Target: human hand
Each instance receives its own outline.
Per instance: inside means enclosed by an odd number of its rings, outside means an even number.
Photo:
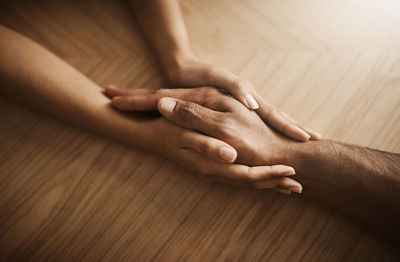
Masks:
[[[301,184],[287,177],[295,174],[293,168],[284,165],[264,166],[266,165],[251,167],[239,164],[232,164],[236,157],[237,153],[231,146],[222,141],[176,125],[164,117],[157,117],[159,118],[146,119],[146,129],[144,133],[142,147],[148,150],[158,154],[192,171],[195,175],[204,180],[215,182],[221,182],[236,185],[258,186],[261,189],[272,189],[287,194],[291,192],[291,188],[296,188],[301,191]],[[262,187],[256,184],[262,182]]]
[[[261,96],[257,93],[250,82],[240,78],[231,72],[223,68],[204,63],[199,61],[193,57],[181,59],[173,66],[168,67],[167,76],[172,86],[189,88],[210,85],[226,91],[232,94],[240,102],[251,110],[255,110],[262,119],[267,123],[289,137],[299,141],[317,140],[321,140],[321,135],[313,130],[306,128],[272,105],[263,100]]]
[[[173,122],[183,127],[198,131],[202,133],[224,141],[235,148],[238,152],[237,163],[254,166],[263,165],[269,165],[274,162],[274,158],[283,153],[281,149],[281,144],[286,142],[288,139],[273,131],[261,120],[255,112],[248,110],[244,107],[236,100],[229,96],[223,94],[215,88],[210,87],[206,87],[194,89],[162,89],[157,91],[142,89],[127,89],[112,87],[107,87],[106,92],[112,98],[112,105],[118,109],[126,111],[139,111],[158,110],[167,118]],[[290,189],[295,192],[301,192],[301,185],[295,182]],[[252,185],[263,188],[264,183],[262,182],[256,182]]]

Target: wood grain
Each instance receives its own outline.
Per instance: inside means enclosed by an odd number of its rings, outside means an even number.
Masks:
[[[399,244],[347,219],[336,212],[299,196],[286,197],[269,191],[257,191],[200,181],[187,172],[163,159],[122,145],[24,108],[4,97],[0,97],[0,261],[41,261],[246,261],[396,261],[400,260]],[[320,131],[328,138],[400,153],[400,2],[393,0],[300,1],[224,0],[185,0],[182,5],[194,50],[203,60],[226,67],[251,81],[265,98],[308,126]],[[157,63],[143,39],[125,1],[47,1],[1,1],[0,6],[0,22],[44,45],[101,85],[112,83],[136,88],[165,86],[165,82]]]

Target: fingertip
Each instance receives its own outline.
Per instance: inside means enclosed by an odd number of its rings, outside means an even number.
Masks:
[[[235,149],[231,147],[226,146],[222,146],[219,150],[219,155],[221,159],[229,163],[233,163],[236,159],[237,157],[237,153]]]
[[[319,133],[311,130],[309,132],[311,135],[311,139],[317,141],[323,140],[322,139],[322,134]]]
[[[289,187],[288,189],[296,193],[301,194],[303,190],[302,186],[297,186],[295,187]]]
[[[286,168],[287,170],[284,174],[285,176],[289,176],[294,175],[296,174],[295,169],[292,167],[288,167]]]
[[[177,101],[171,98],[167,97],[164,97],[159,100],[158,107],[161,113],[168,113],[168,114],[172,113],[176,105]]]
[[[254,97],[250,94],[248,94],[245,96],[245,100],[248,106],[247,107],[252,110],[255,110],[259,108],[259,106],[257,102]]]
[[[292,137],[300,141],[305,142],[309,141],[311,137],[307,132],[297,126],[294,126],[294,128],[295,136]]]
[[[295,175],[295,169],[292,167],[284,165],[272,165],[274,166],[269,166],[269,172],[278,176],[288,176]]]
[[[303,189],[301,184],[295,180],[290,178],[283,178],[282,182],[281,187],[287,188],[293,191],[293,192],[300,193],[298,194],[302,193]]]
[[[241,102],[239,103],[241,103],[247,108],[252,111],[252,109],[250,105],[248,103],[245,97],[240,96],[235,98],[239,101]]]
[[[310,137],[311,140],[318,141],[322,139],[322,135],[319,133],[315,131],[308,128],[306,128],[302,127],[302,130],[306,132]]]

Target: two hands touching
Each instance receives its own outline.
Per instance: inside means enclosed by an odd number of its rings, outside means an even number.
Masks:
[[[317,133],[303,127],[271,105],[265,102],[254,90],[248,81],[241,80],[227,70],[192,61],[189,66],[174,72],[171,83],[176,86],[204,87],[195,88],[151,90],[145,89],[129,89],[110,86],[106,87],[106,93],[112,100],[112,106],[119,110],[132,112],[137,111],[159,111],[164,117],[154,118],[148,141],[153,144],[147,146],[154,151],[193,171],[201,178],[209,181],[222,182],[237,185],[250,185],[259,189],[273,189],[286,194],[293,192],[301,193],[302,187],[300,183],[289,177],[295,175],[295,171],[291,166],[281,165],[280,161],[287,152],[294,141],[319,140],[321,136]],[[213,87],[204,85],[218,86],[226,86],[223,90],[231,93],[236,99]]]
[[[146,139],[152,145],[145,145],[146,148],[156,152],[194,171],[209,180],[240,184],[250,184],[258,188],[274,188],[282,193],[301,192],[302,188],[299,183],[288,177],[294,174],[294,169],[274,161],[279,154],[283,154],[281,146],[286,138],[269,128],[272,127],[293,140],[305,142],[311,139],[316,140],[321,139],[319,134],[303,127],[271,105],[265,102],[255,91],[250,82],[242,79],[225,69],[204,63],[198,60],[191,50],[188,36],[178,1],[141,1],[131,0],[132,7],[141,30],[155,53],[171,85],[175,88],[194,88],[188,89],[150,91],[146,90],[130,90],[108,87],[106,93],[113,98],[112,105],[119,110],[130,111],[159,111],[165,118],[155,119]],[[233,98],[219,91],[231,94]],[[218,87],[220,91],[214,88],[205,86]]]

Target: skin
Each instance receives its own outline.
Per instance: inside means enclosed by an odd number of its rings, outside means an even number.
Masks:
[[[228,92],[245,106],[252,110],[255,110],[264,121],[289,137],[299,141],[317,140],[321,140],[321,135],[314,131],[304,127],[272,105],[263,100],[261,96],[257,93],[250,82],[223,68],[202,62],[195,56],[191,50],[187,33],[180,8],[178,0],[148,0],[146,1],[136,0],[131,1],[135,15],[144,35],[154,50],[167,77],[172,87],[182,87],[186,88],[210,85],[219,88]]]
[[[296,169],[296,179],[304,186],[304,195],[330,206],[378,230],[397,237],[400,232],[400,154],[379,151],[367,148],[342,144],[327,140],[299,143],[287,138],[263,123],[254,112],[248,110],[235,99],[209,87],[193,89],[178,89],[160,90],[156,92],[121,89],[122,88],[110,87],[105,92],[112,97],[112,105],[119,110],[128,111],[157,110],[166,118],[176,124],[217,138],[227,142],[238,150],[238,162],[251,162],[258,165],[265,163],[272,165],[279,163],[291,166]],[[254,186],[262,188],[267,182],[262,181],[254,183]]]
[[[237,154],[235,149],[226,142],[176,125],[164,118],[151,118],[139,114],[129,115],[114,110],[110,105],[110,99],[106,97],[99,86],[72,67],[44,48],[23,36],[0,25],[0,92],[5,95],[40,111],[131,146],[149,151],[165,157],[193,171],[192,173],[209,180],[226,182],[234,184],[243,183],[253,185],[260,181],[268,181],[264,188],[274,188],[278,190],[296,188],[300,193],[302,185],[287,176],[294,176],[294,170],[290,166],[278,165],[271,166],[267,165],[256,166],[234,163]]]

